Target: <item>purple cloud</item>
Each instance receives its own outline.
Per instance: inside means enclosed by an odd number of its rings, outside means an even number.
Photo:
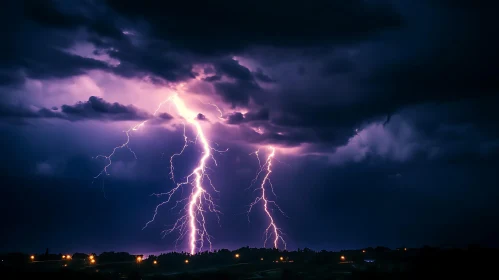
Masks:
[[[103,98],[92,96],[87,101],[79,102],[73,105],[62,105],[60,112],[55,106],[51,109],[43,108],[36,108],[19,105],[15,106],[11,106],[4,104],[0,104],[0,117],[7,118],[22,118],[26,119],[33,118],[43,118],[47,119],[51,118],[62,119],[73,121],[94,120],[105,121],[133,121],[154,120],[155,123],[161,123],[169,121],[173,118],[169,113],[160,113],[157,117],[132,105],[123,105],[116,102],[112,103],[105,101]]]

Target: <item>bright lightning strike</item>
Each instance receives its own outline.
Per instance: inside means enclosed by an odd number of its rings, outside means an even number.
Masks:
[[[164,235],[175,231],[179,231],[179,236],[177,242],[187,235],[189,239],[190,254],[194,254],[203,249],[205,242],[209,243],[210,251],[212,248],[211,237],[208,232],[206,226],[205,214],[207,211],[214,212],[217,216],[220,212],[213,201],[212,197],[207,190],[203,187],[205,178],[212,188],[217,191],[211,182],[210,178],[206,172],[207,163],[210,158],[217,164],[211,151],[222,152],[211,147],[207,138],[197,118],[197,114],[189,110],[181,98],[176,94],[171,97],[170,101],[174,104],[180,116],[186,120],[193,127],[196,132],[196,139],[195,144],[199,140],[203,150],[203,154],[199,160],[198,164],[183,182],[177,183],[173,189],[166,193],[154,194],[157,196],[165,196],[168,198],[156,206],[152,219],[145,224],[144,229],[155,220],[160,207],[170,202],[174,194],[181,188],[186,185],[192,185],[192,190],[189,197],[176,201],[174,208],[184,201],[188,201],[181,212],[184,212],[171,228],[164,231]],[[170,158],[171,171],[170,174],[173,181],[174,179],[173,170],[173,161],[174,157],[179,156],[183,153],[187,146],[189,141],[186,132],[184,123],[184,145],[181,150]]]
[[[262,166],[259,156],[259,150],[254,152],[258,160],[260,167],[255,178],[254,178],[252,182],[252,186],[257,180],[261,173],[264,172],[265,174],[261,184],[255,191],[260,191],[260,195],[250,204],[248,212],[248,222],[249,220],[249,214],[254,206],[261,201],[262,201],[264,211],[269,221],[269,223],[265,231],[265,237],[264,246],[265,248],[269,239],[273,238],[273,242],[274,248],[278,248],[279,242],[280,241],[286,250],[286,243],[282,236],[283,234],[280,228],[278,228],[271,212],[273,210],[269,207],[273,205],[284,215],[285,215],[276,202],[268,198],[268,190],[266,184],[275,197],[275,194],[273,190],[273,186],[270,180],[270,175],[272,172],[272,162],[275,156],[275,147],[269,147],[270,153]]]
[[[211,158],[217,166],[217,163],[211,152],[227,152],[212,148],[197,118],[197,114],[189,110],[177,93],[170,97],[159,104],[153,115],[154,117],[165,103],[170,102],[174,104],[180,116],[193,126],[196,132],[196,141],[189,141],[187,136],[185,122],[183,129],[184,144],[182,148],[179,152],[172,155],[170,159],[170,174],[171,178],[175,183],[174,174],[174,165],[173,161],[176,156],[182,155],[189,142],[196,144],[199,139],[203,150],[202,157],[199,159],[198,164],[183,182],[177,183],[173,189],[166,193],[154,194],[159,197],[166,195],[167,199],[156,206],[152,219],[145,224],[144,229],[155,220],[160,207],[170,202],[174,194],[185,185],[191,185],[192,189],[191,194],[186,198],[176,201],[174,208],[184,201],[188,201],[183,208],[184,212],[171,228],[163,231],[164,235],[178,230],[180,234],[176,241],[176,244],[187,235],[189,238],[189,246],[191,255],[203,249],[205,242],[209,243],[210,251],[212,248],[211,237],[208,232],[206,226],[205,213],[208,211],[213,212],[218,216],[220,212],[213,201],[212,197],[203,186],[206,178],[212,188],[217,191],[211,182],[210,178],[206,172],[207,161]],[[144,121],[131,127],[124,132],[126,135],[126,141],[122,144],[115,147],[109,155],[99,155],[95,158],[103,158],[108,162],[99,174],[93,178],[95,179],[104,174],[109,175],[108,169],[112,164],[112,159],[118,149],[126,148],[137,158],[135,152],[128,146],[130,142],[130,133],[137,130],[146,124],[148,120]],[[208,104],[216,107],[222,118],[222,112],[215,104]]]

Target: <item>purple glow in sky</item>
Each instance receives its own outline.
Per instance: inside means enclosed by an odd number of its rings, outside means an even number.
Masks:
[[[277,201],[288,217],[270,211],[289,248],[307,247],[340,249],[373,245],[494,243],[498,193],[496,188],[499,144],[497,104],[499,85],[496,78],[498,39],[478,34],[494,34],[497,18],[489,7],[460,1],[347,1],[326,1],[271,3],[260,1],[218,1],[197,4],[194,10],[191,4],[125,0],[73,1],[41,0],[7,4],[1,13],[2,42],[0,46],[0,113],[2,189],[0,204],[10,216],[4,218],[6,249],[32,250],[48,246],[62,250],[96,250],[166,251],[175,249],[176,235],[160,236],[183,215],[173,205],[159,208],[155,221],[142,230],[162,199],[149,194],[168,192],[195,170],[206,152],[200,130],[211,147],[228,152],[216,155],[217,165],[209,163],[203,171],[218,191],[209,193],[224,215],[205,216],[214,248],[263,245],[269,220],[263,207],[253,209],[249,225],[245,216],[248,207],[259,194],[246,189],[260,167],[251,153],[259,149],[276,148],[271,175]],[[129,149],[117,149],[106,175],[93,180],[108,162],[95,155],[107,155],[124,142]],[[191,142],[181,156],[175,158],[175,182],[171,181],[170,158],[184,146],[186,135]],[[185,106],[182,112],[174,101],[157,106],[176,93]],[[176,249],[190,251],[193,243],[184,237]],[[184,199],[190,190],[171,197],[175,201]],[[36,240],[25,232],[38,232]],[[481,224],[475,217],[485,217]]]

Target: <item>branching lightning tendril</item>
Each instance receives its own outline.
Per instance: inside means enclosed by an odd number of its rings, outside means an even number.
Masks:
[[[275,156],[275,147],[269,147],[270,152],[266,160],[262,166],[259,156],[259,150],[254,152],[258,160],[260,168],[259,169],[256,176],[252,181],[250,187],[257,181],[261,173],[265,173],[261,185],[254,191],[260,191],[260,196],[256,197],[254,201],[249,205],[248,214],[248,223],[249,221],[249,214],[255,205],[261,201],[263,205],[263,209],[269,221],[268,225],[264,232],[265,236],[264,245],[265,248],[269,239],[273,237],[273,244],[274,248],[278,248],[280,240],[285,250],[287,245],[285,241],[282,236],[283,234],[280,228],[276,224],[275,220],[271,212],[273,210],[269,207],[272,205],[280,211],[284,216],[285,214],[278,205],[275,201],[269,199],[268,192],[268,188],[275,195],[272,184],[270,180],[270,175],[272,172],[272,162]]]
[[[175,183],[175,187],[166,193],[152,194],[158,197],[166,196],[166,200],[160,203],[156,206],[151,220],[147,222],[143,228],[144,229],[155,220],[160,207],[170,202],[177,191],[188,185],[192,185],[192,191],[188,197],[176,201],[172,209],[176,208],[181,203],[187,201],[180,212],[181,217],[176,220],[172,227],[162,232],[165,235],[175,231],[179,231],[179,236],[176,240],[176,244],[186,236],[188,236],[190,253],[193,254],[202,250],[206,242],[208,243],[211,251],[212,247],[211,238],[207,230],[205,215],[207,211],[215,213],[217,216],[221,213],[215,204],[210,194],[203,186],[206,180],[213,189],[218,192],[213,185],[210,178],[206,172],[208,161],[211,158],[217,166],[217,163],[211,152],[226,152],[212,148],[202,127],[197,118],[197,114],[189,110],[182,99],[176,94],[159,104],[158,108],[153,115],[155,115],[164,103],[170,102],[174,104],[179,115],[189,124],[193,127],[196,133],[196,137],[195,141],[189,141],[186,132],[186,123],[183,124],[183,130],[184,144],[181,150],[170,157],[170,177]],[[175,182],[174,171],[174,158],[183,154],[189,142],[196,144],[199,139],[203,152],[196,166],[189,175],[186,176],[184,181],[180,182]],[[98,156],[107,159],[108,163],[101,172],[95,178],[103,174],[107,174],[107,169],[112,163],[111,158],[113,157],[116,150],[126,147],[133,153],[133,152],[128,146],[130,140],[129,133],[143,126],[148,121],[145,121],[125,131],[127,138],[126,142],[119,146],[115,147],[110,155],[106,156]]]
[[[144,120],[144,121],[138,124],[131,127],[127,130],[123,131],[126,135],[126,141],[122,144],[113,148],[112,152],[108,155],[98,155],[94,158],[104,158],[107,162],[107,163],[104,167],[99,174],[98,174],[93,178],[96,179],[100,177],[100,176],[104,174],[107,175],[111,175],[108,173],[108,169],[112,164],[112,159],[118,149],[126,148],[132,153],[136,160],[138,158],[137,157],[135,153],[128,145],[130,142],[130,133],[133,131],[137,131],[138,129],[146,124],[148,120]],[[154,111],[153,116],[157,116],[156,115],[161,108],[166,102],[170,101],[170,97],[159,104],[156,110]]]

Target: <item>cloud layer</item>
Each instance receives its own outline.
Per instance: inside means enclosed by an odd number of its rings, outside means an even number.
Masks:
[[[486,102],[496,99],[499,86],[493,74],[498,61],[493,54],[499,45],[498,40],[477,35],[493,31],[491,27],[497,20],[491,12],[475,5],[462,2],[445,1],[437,4],[430,1],[394,3],[387,1],[313,1],[305,6],[290,1],[268,4],[261,1],[244,1],[235,6],[231,1],[214,1],[192,10],[191,5],[179,3],[162,4],[155,1],[77,1],[71,4],[60,1],[26,1],[25,5],[11,4],[3,20],[17,22],[16,28],[6,28],[6,43],[2,45],[0,73],[1,90],[8,97],[0,103],[1,115],[11,118],[59,118],[71,120],[136,121],[154,118],[149,107],[147,111],[133,106],[107,102],[101,97],[88,96],[88,101],[62,106],[60,110],[46,109],[60,104],[51,104],[47,108],[33,109],[29,97],[21,102],[15,102],[14,89],[29,90],[25,85],[34,81],[54,83],[94,73],[106,73],[119,81],[142,81],[161,89],[185,85],[186,100],[200,98],[223,109],[222,118],[200,108],[198,119],[211,121],[214,131],[230,135],[234,141],[290,147],[302,146],[304,152],[329,154],[350,149],[361,133],[391,135],[379,123],[391,124],[392,116],[398,116],[411,124],[407,129],[421,141],[445,146],[439,135],[430,132],[419,120],[425,110],[443,110],[455,103],[468,102],[472,107],[466,115],[473,119],[485,114],[494,120],[499,117],[490,107],[480,111]],[[122,97],[98,79],[100,74],[93,74],[92,79],[99,91],[118,101]],[[470,129],[470,133],[480,133],[483,125],[476,123],[466,126],[466,120],[457,118],[448,122]],[[477,146],[495,142],[495,134],[488,139],[482,135]],[[163,111],[156,120],[169,120],[172,116]],[[406,116],[401,112],[418,109],[422,113]],[[377,146],[375,137],[364,136],[373,143],[363,144]],[[143,101],[148,98],[138,96],[133,99]],[[356,147],[361,158],[363,149]]]
[[[96,120],[99,121],[141,121],[154,119],[156,123],[161,121],[165,122],[174,118],[171,115],[163,112],[155,116],[132,105],[123,105],[117,102],[111,103],[106,101],[102,98],[91,96],[88,101],[78,102],[73,105],[62,105],[60,109],[56,107],[49,108],[40,108],[26,107],[21,105],[17,106],[6,106],[0,107],[0,117],[7,118],[19,118],[23,119],[36,118],[44,118],[48,119],[53,118],[63,119],[71,121]]]

